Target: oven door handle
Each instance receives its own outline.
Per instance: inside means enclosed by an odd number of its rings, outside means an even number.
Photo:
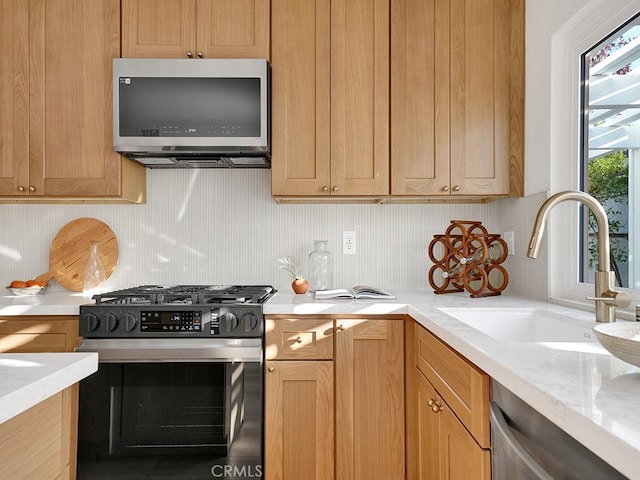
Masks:
[[[99,354],[99,363],[120,363],[183,362],[230,362],[234,361],[257,362],[262,361],[263,355],[262,340],[258,338],[235,339],[169,338],[155,338],[151,339],[82,339],[75,352],[95,352]]]

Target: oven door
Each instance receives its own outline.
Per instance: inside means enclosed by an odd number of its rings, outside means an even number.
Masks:
[[[261,478],[263,466],[263,408],[262,339],[92,339],[83,340],[76,351],[99,353],[99,367],[96,373],[80,382],[78,444],[78,479],[240,479]]]

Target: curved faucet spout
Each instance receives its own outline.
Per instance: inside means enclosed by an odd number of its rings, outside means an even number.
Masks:
[[[566,200],[574,200],[586,205],[594,214],[598,230],[597,234],[598,246],[598,269],[595,273],[595,296],[586,298],[595,301],[596,321],[601,322],[615,322],[615,310],[616,306],[624,308],[630,304],[630,297],[627,292],[614,290],[615,276],[611,269],[609,227],[607,216],[603,206],[593,197],[581,191],[563,191],[549,197],[541,206],[536,217],[529,245],[527,256],[533,258],[537,256],[549,211],[557,204]]]
[[[538,253],[546,222],[549,211],[557,204],[567,200],[572,200],[577,201],[587,206],[593,213],[595,217],[598,230],[597,234],[598,242],[598,271],[610,271],[610,253],[609,226],[606,212],[603,207],[595,198],[588,194],[580,191],[562,191],[551,196],[543,203],[538,212],[534,225],[528,249],[527,257],[536,258]]]

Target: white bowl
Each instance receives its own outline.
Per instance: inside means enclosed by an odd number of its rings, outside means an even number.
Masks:
[[[45,291],[47,287],[37,286],[30,286],[32,287],[18,288],[7,287],[8,290],[11,291],[14,296],[32,296],[41,293]]]
[[[640,322],[633,322],[619,321],[621,322],[603,323],[595,326],[593,329],[598,339],[604,348],[616,357],[635,366],[640,367]]]

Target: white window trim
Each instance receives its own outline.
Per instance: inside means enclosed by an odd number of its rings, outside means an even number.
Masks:
[[[640,0],[591,0],[580,10],[559,30],[552,36],[551,65],[550,173],[551,193],[567,190],[580,190],[580,170],[578,161],[580,154],[580,64],[582,54],[640,11]],[[585,296],[593,296],[593,284],[578,283],[578,230],[580,209],[578,202],[564,202],[551,212],[548,225],[549,241],[549,296],[551,300],[576,306],[592,306],[593,302],[585,300]],[[631,308],[640,301],[640,290],[628,290],[632,297],[632,305],[622,317],[631,316]]]

